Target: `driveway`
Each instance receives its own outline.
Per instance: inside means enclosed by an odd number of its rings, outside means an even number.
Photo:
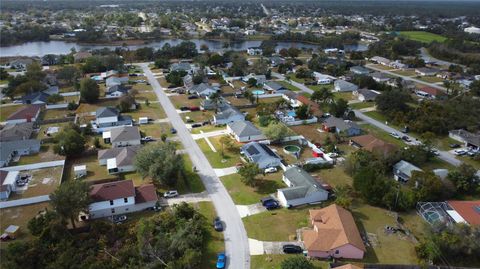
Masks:
[[[289,242],[289,241],[282,242],[280,241],[276,242],[266,241],[262,241],[250,238],[249,237],[250,251],[250,255],[254,255],[275,254],[284,254],[283,251],[283,246],[287,244],[291,244],[301,246],[303,249],[304,247],[301,241],[293,241]]]
[[[258,204],[246,205],[238,205],[236,206],[239,213],[242,218],[256,214],[267,211],[265,207],[260,203],[256,203]]]
[[[165,205],[170,205],[168,206],[185,202],[188,203],[195,203],[207,201],[211,201],[209,194],[207,192],[203,192],[201,193],[196,193],[181,195],[174,198],[171,198],[167,199],[163,198],[160,200],[160,204]]]
[[[148,67],[148,63],[142,63],[140,65],[153,88],[173,127],[177,130],[177,134],[184,147],[192,160],[193,165],[197,167],[198,172],[215,207],[218,215],[225,223],[225,227],[224,235],[226,254],[228,258],[228,262],[227,267],[237,269],[250,268],[250,256],[247,234],[242,221],[234,203],[205,156],[193,139],[175,108],[165,93],[152,72]]]

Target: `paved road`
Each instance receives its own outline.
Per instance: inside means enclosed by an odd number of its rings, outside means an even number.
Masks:
[[[292,85],[298,88],[304,92],[311,94],[314,92],[313,90],[305,86],[304,84],[296,82],[292,80],[287,81],[285,75],[279,74],[281,73],[272,72],[272,76],[273,76],[279,79],[284,80],[291,84]]]
[[[376,67],[371,64],[368,64],[364,67],[383,73],[398,77],[402,78],[404,80],[408,80],[423,84],[431,87],[439,89],[445,91],[447,91],[448,90],[444,87],[437,84],[433,83],[426,82],[416,78],[402,75],[385,70],[381,69]]]
[[[239,269],[246,269],[250,268],[250,257],[248,239],[247,234],[242,221],[236,207],[224,186],[216,175],[212,167],[203,153],[193,139],[178,113],[149,68],[147,63],[139,64],[144,71],[158,98],[173,126],[177,130],[177,134],[184,147],[187,151],[202,180],[219,216],[225,224],[224,238],[228,264],[228,268]]]

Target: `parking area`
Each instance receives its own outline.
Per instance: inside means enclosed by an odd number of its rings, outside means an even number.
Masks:
[[[8,200],[14,200],[27,198],[45,195],[47,195],[54,191],[61,182],[63,166],[56,166],[54,167],[45,168],[30,170],[20,171],[20,180],[26,183],[19,185],[17,182],[17,187],[16,192],[11,194]]]

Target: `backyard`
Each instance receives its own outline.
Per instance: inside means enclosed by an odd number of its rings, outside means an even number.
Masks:
[[[251,268],[260,269],[279,269],[283,260],[284,260],[295,255],[290,254],[290,255],[273,254],[267,254],[263,255],[255,255],[251,256]],[[329,269],[330,267],[328,263],[329,262],[318,260],[314,260],[310,261],[314,264],[314,269]]]
[[[139,108],[131,112],[123,113],[123,114],[132,116],[133,119],[136,120],[141,117],[147,117],[150,119],[161,119],[166,118],[166,115],[163,109],[160,104],[161,103],[150,103],[148,106],[144,104],[141,104]]]
[[[48,195],[56,189],[61,182],[63,166],[57,166],[53,167],[45,168],[31,170],[21,171],[20,174],[23,175],[31,175],[28,184],[23,187],[17,187],[17,192],[11,194],[8,200],[13,200],[34,197],[44,195]]]
[[[18,110],[19,110],[22,108],[26,107],[26,105],[7,105],[9,106],[2,105],[0,108],[0,122],[4,122],[9,116]]]
[[[241,181],[241,177],[239,174],[235,174],[224,176],[220,178],[233,200],[235,204],[240,205],[248,205],[258,203],[260,199],[278,191],[276,190],[287,186],[282,182],[282,177],[281,172],[276,172],[278,173],[266,174],[265,176],[259,175],[258,177],[259,179],[257,187],[251,187],[246,185]]]

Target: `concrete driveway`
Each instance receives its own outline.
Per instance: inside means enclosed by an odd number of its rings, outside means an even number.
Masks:
[[[250,246],[250,255],[254,255],[275,254],[284,254],[283,250],[283,246],[289,244],[297,245],[303,248],[304,248],[303,243],[300,241],[287,241],[283,242],[279,241],[275,242],[269,241],[262,241],[250,238],[248,239]]]

